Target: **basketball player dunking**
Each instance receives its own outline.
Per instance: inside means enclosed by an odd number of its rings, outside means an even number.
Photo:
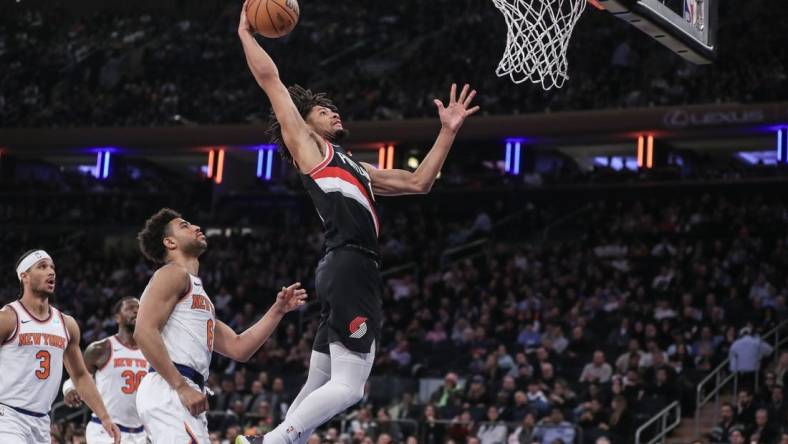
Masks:
[[[133,297],[124,297],[115,304],[113,310],[118,327],[117,334],[92,343],[85,349],[84,358],[88,372],[94,376],[97,387],[113,421],[121,431],[121,444],[146,444],[146,435],[138,414],[135,403],[137,388],[148,369],[147,362],[133,337],[133,333],[140,301]],[[112,438],[99,426],[100,422],[97,417],[93,416],[86,429],[87,444],[107,444],[112,442]],[[71,408],[81,405],[81,400],[71,381],[67,380],[63,385],[64,400]]]
[[[396,195],[428,193],[445,160],[457,133],[466,118],[477,111],[478,107],[469,108],[475,94],[466,84],[457,99],[456,85],[452,85],[448,106],[435,99],[442,127],[435,143],[415,172],[400,170],[378,170],[366,163],[357,163],[335,143],[347,135],[335,106],[324,94],[316,94],[299,87],[286,88],[280,79],[274,62],[257,43],[243,6],[238,31],[251,72],[270,100],[275,115],[271,125],[276,141],[301,173],[301,179],[315,206],[325,228],[325,253],[316,270],[316,292],[322,306],[322,316],[315,339],[306,384],[295,399],[283,422],[264,437],[265,444],[305,442],[315,428],[360,400],[371,369],[382,321],[381,302],[382,282],[379,271],[378,240],[379,222],[375,207],[375,195]]]
[[[184,443],[201,444],[209,442],[209,437],[205,412],[208,406],[204,384],[208,377],[211,357],[213,350],[236,361],[246,362],[268,338],[284,315],[305,303],[306,293],[297,283],[281,290],[272,306],[260,320],[239,335],[228,326],[215,318],[215,310],[198,276],[200,255],[207,249],[206,238],[198,226],[189,223],[173,210],[162,209],[146,221],[145,227],[138,236],[141,251],[149,260],[163,265],[154,274],[142,295],[134,336],[151,368],[139,386],[136,401],[138,414],[152,443]]]
[[[16,263],[16,271],[21,287],[21,298],[5,306],[0,312],[0,337],[3,341],[0,347],[0,443],[7,444],[51,443],[49,412],[60,388],[63,366],[65,366],[74,383],[76,390],[99,419],[102,427],[115,444],[120,443],[120,431],[112,422],[93,380],[87,370],[79,347],[80,331],[77,323],[71,316],[65,315],[49,303],[49,298],[54,294],[56,278],[55,265],[49,254],[42,250],[29,250]]]

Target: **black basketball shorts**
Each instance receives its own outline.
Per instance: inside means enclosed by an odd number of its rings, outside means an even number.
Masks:
[[[317,297],[321,304],[321,320],[314,341],[313,350],[329,354],[329,343],[340,342],[351,351],[369,354],[373,341],[379,341],[383,317],[382,312],[382,283],[378,261],[369,255],[350,247],[342,247],[329,251],[320,261],[316,270],[316,287]]]

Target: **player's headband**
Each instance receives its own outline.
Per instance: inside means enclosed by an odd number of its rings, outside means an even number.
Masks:
[[[22,280],[21,273],[25,272],[33,266],[34,264],[43,259],[48,259],[52,260],[49,254],[43,250],[37,250],[32,252],[23,259],[19,264],[16,270],[18,277],[20,281]]]

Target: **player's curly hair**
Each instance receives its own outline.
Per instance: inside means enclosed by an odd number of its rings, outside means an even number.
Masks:
[[[143,229],[138,233],[137,238],[141,252],[146,258],[155,263],[162,264],[165,262],[166,254],[166,250],[162,242],[164,238],[169,234],[169,224],[173,219],[180,218],[181,214],[176,211],[169,208],[163,208],[147,220]]]
[[[316,106],[322,106],[338,113],[338,109],[328,97],[326,93],[315,93],[296,84],[287,88],[293,101],[301,116],[305,119],[311,110]],[[268,132],[272,143],[276,144],[281,156],[288,161],[292,163],[292,157],[284,144],[280,125],[272,109],[269,118]]]

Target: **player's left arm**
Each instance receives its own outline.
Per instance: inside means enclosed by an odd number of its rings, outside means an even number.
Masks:
[[[417,169],[412,172],[398,169],[380,170],[367,163],[362,163],[370,176],[373,192],[379,195],[388,195],[425,194],[430,191],[444,163],[459,130],[467,117],[479,111],[479,106],[469,107],[476,94],[476,90],[470,90],[469,85],[465,84],[458,98],[456,94],[456,84],[452,84],[450,94],[448,107],[440,100],[435,98],[434,102],[438,109],[441,125],[441,129],[434,144]]]
[[[296,283],[287,287],[283,287],[277,295],[276,301],[260,320],[240,334],[235,333],[229,326],[220,321],[216,321],[214,333],[214,351],[239,362],[247,362],[252,356],[269,338],[285,314],[305,304],[307,296],[306,290],[300,288],[301,283]]]
[[[91,374],[88,371],[79,346],[80,340],[80,332],[77,322],[70,316],[65,315],[63,316],[70,339],[67,345],[64,355],[64,365],[74,384],[75,388],[82,399],[101,421],[103,427],[114,439],[115,444],[119,444],[121,436],[118,427],[112,422],[108,412],[101,398]]]

